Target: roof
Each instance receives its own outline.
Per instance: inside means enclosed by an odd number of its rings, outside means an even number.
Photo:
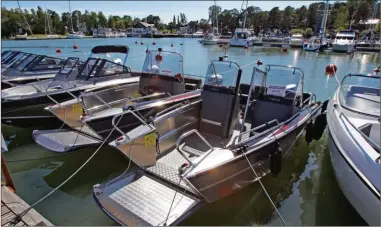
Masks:
[[[140,22],[143,26],[147,28],[150,27],[155,27],[155,25],[154,24],[150,24],[145,22]]]
[[[361,20],[360,19],[359,24],[372,25],[378,24],[380,21],[380,19],[372,18],[374,19],[369,19],[364,22],[365,21]]]

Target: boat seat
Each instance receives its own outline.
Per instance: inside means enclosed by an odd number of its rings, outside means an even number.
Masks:
[[[296,109],[293,104],[293,99],[289,99],[284,97],[279,97],[268,95],[263,95],[261,94],[257,100],[250,105],[248,111],[247,120],[251,125],[252,128],[261,125],[265,123],[276,119],[280,123],[292,117]]]
[[[150,93],[144,89],[150,87],[155,89],[155,92],[163,92],[168,93],[172,95],[175,95],[180,94],[185,92],[185,87],[184,83],[182,83],[174,76],[164,75],[160,75],[148,73],[142,73],[140,77],[139,90],[139,92],[146,95]]]

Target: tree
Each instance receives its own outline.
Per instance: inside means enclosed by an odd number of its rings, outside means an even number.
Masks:
[[[279,28],[280,26],[281,14],[279,8],[280,7],[274,7],[269,11],[267,20],[269,25],[274,28]]]
[[[180,21],[182,24],[186,24],[187,23],[187,19],[184,13],[180,13]]]
[[[210,29],[211,28],[209,22],[208,24],[209,20],[203,19],[201,19],[200,22],[200,27],[204,32]]]
[[[288,30],[290,29],[294,21],[294,13],[295,9],[293,7],[289,6],[287,6],[281,14],[282,14],[281,18],[281,22],[280,23],[282,28]]]
[[[110,15],[108,19],[108,27],[111,28],[116,28],[116,23],[114,17]]]
[[[216,18],[221,12],[221,7],[216,5],[211,5],[213,6],[210,6],[208,10],[209,16],[209,21],[211,21],[213,27],[217,27],[217,23]]]
[[[308,11],[307,7],[303,5],[299,8],[295,10],[296,18],[295,16],[295,21],[296,27],[303,28],[305,28],[307,20],[307,17]]]
[[[347,27],[349,21],[348,20],[349,11],[347,7],[348,6],[341,6],[338,11],[338,13],[334,24],[334,28],[339,30],[343,29]]]
[[[98,18],[98,20],[99,26],[104,27],[108,26],[107,25],[107,19],[104,14],[100,11],[99,11],[97,16]]]

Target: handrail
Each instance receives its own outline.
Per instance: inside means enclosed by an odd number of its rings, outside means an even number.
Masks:
[[[155,115],[155,118],[160,116],[165,113],[173,109],[175,109],[180,106],[184,104],[181,102],[177,104],[163,110],[159,112]]]
[[[48,86],[45,91],[45,95],[57,105],[61,106],[61,104],[49,95],[47,90],[51,87]],[[78,97],[71,93],[68,89],[64,88],[63,87],[63,92],[66,92],[67,93],[75,99],[78,99]],[[70,81],[65,81],[67,82],[72,85]],[[81,103],[80,105],[82,106]]]
[[[242,133],[241,133],[235,137],[233,141],[236,141],[237,138],[239,138],[239,142],[241,142],[241,137],[246,134],[252,132],[253,132],[266,126],[275,122],[277,124],[275,125],[274,126],[270,128],[271,129],[279,125],[279,123],[277,119],[273,119],[275,120],[272,120],[256,127],[252,129],[248,130],[250,131],[246,131]],[[259,134],[257,136],[261,135],[267,132],[269,129],[267,130],[266,130]],[[244,125],[244,122],[243,123]]]
[[[190,164],[194,166],[194,164],[184,153],[186,152],[182,149],[185,145],[185,143],[184,143],[180,145],[180,142],[185,138],[193,134],[194,134],[198,135],[205,144],[212,150],[213,150],[213,148],[211,144],[199,133],[197,129],[193,129],[189,131],[184,133],[178,138],[176,143],[176,147],[180,152],[180,153],[189,163]],[[204,157],[205,158],[207,155]]]
[[[129,139],[131,139],[131,138],[127,136],[127,134],[122,131],[115,123],[115,119],[120,116],[122,117],[124,115],[128,113],[130,113],[136,117],[139,121],[153,130],[156,128],[154,127],[149,124],[148,124],[133,111],[131,110],[126,110],[119,114],[115,115],[112,119],[112,126],[120,133],[124,136]],[[119,121],[118,122],[119,124]]]

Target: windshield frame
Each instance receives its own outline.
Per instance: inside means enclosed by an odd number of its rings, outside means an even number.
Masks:
[[[343,97],[343,85],[345,85],[344,83],[348,78],[353,77],[372,78],[378,78],[380,81],[380,76],[378,75],[369,76],[362,74],[347,74],[342,80],[340,86],[338,90],[338,102],[339,102],[341,107],[352,112],[366,116],[369,116],[378,118],[381,116],[379,115],[375,115],[370,113],[364,112],[363,111],[350,106],[346,105],[345,101],[344,103],[346,97]],[[348,84],[349,86],[350,84],[350,80]],[[347,94],[347,91],[345,91],[345,94]],[[372,88],[376,88],[374,87],[369,87]]]

